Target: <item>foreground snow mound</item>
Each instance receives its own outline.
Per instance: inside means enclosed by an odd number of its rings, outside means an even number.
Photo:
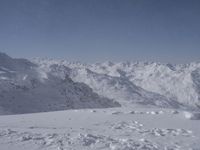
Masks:
[[[32,63],[27,60],[23,59],[14,59],[10,57],[5,54],[0,53],[0,114],[9,114],[26,113],[37,112],[50,111],[70,109],[91,108],[104,108],[111,107],[120,106],[119,104],[107,98],[101,97],[97,94],[93,92],[93,90],[83,83],[76,83],[71,80],[66,74],[62,79],[57,77],[52,73],[48,73],[40,69],[36,64]]]
[[[200,112],[190,112],[186,111],[183,113],[186,119],[195,120],[200,120]]]
[[[185,65],[177,65],[154,63],[148,63],[138,62],[134,63],[130,62],[118,63],[107,62],[103,63],[91,64],[92,65],[77,63],[79,62],[71,63],[66,61],[58,60],[38,59],[33,60],[47,71],[52,71],[57,72],[57,76],[62,78],[67,73],[74,81],[83,82],[92,88],[96,92],[99,94],[116,100],[122,104],[125,105],[132,103],[138,104],[149,105],[178,108],[199,109],[200,107],[200,63],[193,63]],[[60,71],[62,75],[58,73]]]

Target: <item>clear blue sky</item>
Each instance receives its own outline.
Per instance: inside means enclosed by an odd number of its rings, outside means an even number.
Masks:
[[[27,58],[40,57],[60,58],[72,61],[95,62],[109,60],[118,61],[131,60],[154,61],[178,63],[183,63],[200,60],[200,0],[0,0],[0,51],[5,52],[14,57],[23,57]]]

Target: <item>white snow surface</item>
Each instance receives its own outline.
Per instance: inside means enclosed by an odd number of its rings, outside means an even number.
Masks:
[[[174,110],[166,109],[160,109],[121,107],[122,108],[92,109],[72,110],[42,113],[20,115],[0,116],[0,150],[77,150],[200,150],[199,141],[200,143],[200,121],[196,120],[189,120],[185,118],[183,113],[181,110],[174,114]]]
[[[195,120],[200,120],[200,112],[190,112],[186,111],[185,110],[184,115],[186,119]]]

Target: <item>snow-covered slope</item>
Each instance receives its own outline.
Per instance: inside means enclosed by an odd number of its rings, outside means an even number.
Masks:
[[[120,106],[119,104],[107,98],[101,97],[97,94],[93,92],[93,90],[83,83],[78,83],[74,82],[66,75],[61,79],[54,75],[54,73],[48,72],[48,73],[42,70],[35,64],[27,60],[23,59],[14,59],[6,55],[7,54],[0,53],[0,114],[9,114],[26,113],[37,112],[50,111],[70,109],[91,108],[105,108],[109,107]]]
[[[167,107],[178,107],[185,108],[183,107],[199,109],[200,104],[200,63],[194,63],[183,65],[177,65],[167,64],[139,62],[134,63],[130,62],[114,63],[110,62],[91,64],[92,65],[77,63],[79,62],[71,63],[66,61],[58,60],[39,59],[35,59],[34,62],[38,63],[42,67],[40,68],[45,68],[47,72],[52,70],[52,66],[64,74],[68,74],[74,81],[83,82],[88,85],[96,92],[101,95],[114,99],[125,105],[132,103],[146,104]]]

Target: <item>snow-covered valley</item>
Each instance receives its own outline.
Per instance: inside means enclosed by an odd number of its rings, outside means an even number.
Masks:
[[[63,60],[43,59],[37,59],[29,60],[12,58],[0,52],[0,150],[103,150],[101,149],[110,150],[200,150],[199,142],[200,138],[200,63],[192,63],[183,65],[137,62],[126,62],[116,63],[110,62],[91,64],[74,63]]]

